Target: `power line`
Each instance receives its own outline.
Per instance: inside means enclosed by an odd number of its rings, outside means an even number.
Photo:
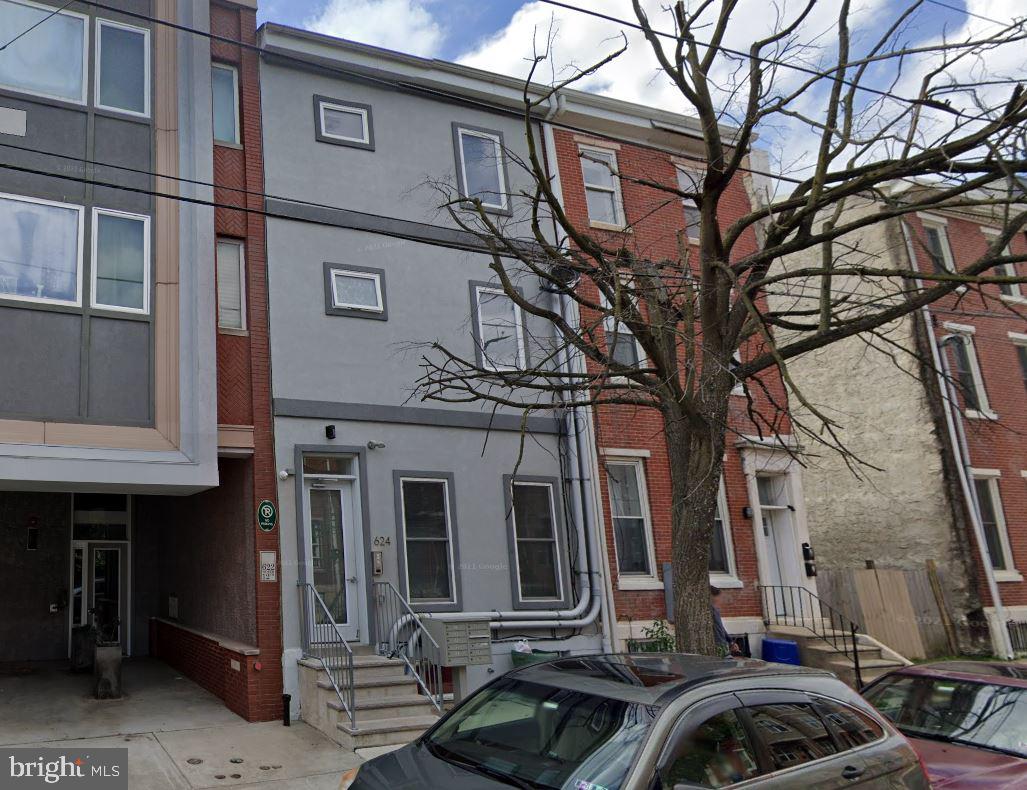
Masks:
[[[69,7],[76,0],[69,0],[65,4],[53,10],[47,15],[30,26],[15,36],[0,47],[0,52],[4,51],[12,44],[51,18]]]
[[[933,5],[959,13],[969,17],[975,18],[1005,27],[1010,23],[1004,22],[977,13],[971,12],[967,9],[954,6],[939,0],[924,0]]]

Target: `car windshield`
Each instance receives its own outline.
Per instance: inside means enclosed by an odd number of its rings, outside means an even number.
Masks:
[[[436,756],[516,787],[619,789],[658,710],[651,706],[515,679],[505,679],[486,687],[453,713],[425,740],[425,746]]]
[[[1027,757],[1027,690],[1005,685],[945,678],[896,674],[887,677],[865,690],[864,696],[908,736],[953,742]]]

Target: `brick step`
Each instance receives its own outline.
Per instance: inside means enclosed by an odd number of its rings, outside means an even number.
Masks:
[[[438,721],[438,716],[407,716],[361,722],[358,718],[357,727],[352,727],[347,721],[341,721],[335,726],[352,748],[365,748],[371,746],[383,746],[409,743]]]
[[[358,724],[371,721],[404,717],[423,716],[435,716],[435,708],[427,698],[421,695],[393,697],[372,701],[355,702],[355,713]],[[328,701],[327,706],[336,711],[339,721],[343,721],[346,716],[341,703],[337,699]]]

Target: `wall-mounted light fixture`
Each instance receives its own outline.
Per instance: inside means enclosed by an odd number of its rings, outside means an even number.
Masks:
[[[748,519],[752,519],[753,515],[753,510],[751,506],[744,506],[742,509],[742,514],[743,518]]]
[[[325,435],[327,439],[332,440],[336,439],[336,427],[333,423],[325,426]]]
[[[385,442],[380,442],[372,440],[367,442],[367,448],[370,450],[383,449],[387,446]]]

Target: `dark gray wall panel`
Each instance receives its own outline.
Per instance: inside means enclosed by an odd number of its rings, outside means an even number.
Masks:
[[[78,416],[81,317],[75,314],[0,307],[0,338],[18,338],[20,342],[4,342],[0,355],[0,415],[48,418],[73,418]]]
[[[149,125],[126,120],[97,115],[95,121],[94,161],[107,162],[141,171],[151,171],[151,131]],[[138,213],[149,213],[151,196],[118,189],[97,186],[94,191],[94,205]],[[123,185],[138,189],[148,190],[152,187],[148,176],[110,167],[96,167],[95,180]]]
[[[88,416],[92,419],[109,420],[113,422],[146,422],[150,420],[150,325],[146,322],[95,318],[91,320],[90,340],[89,393]]]
[[[87,117],[86,111],[62,108],[18,99],[0,93],[0,106],[26,111],[26,134],[24,138],[5,135],[0,141],[9,145],[0,147],[0,163],[80,178],[86,177],[83,163],[19,150],[10,146],[54,153],[81,159],[85,156]],[[0,192],[24,194],[71,202],[82,202],[86,187],[81,183],[63,178],[55,178],[26,173],[4,168],[0,173]]]

